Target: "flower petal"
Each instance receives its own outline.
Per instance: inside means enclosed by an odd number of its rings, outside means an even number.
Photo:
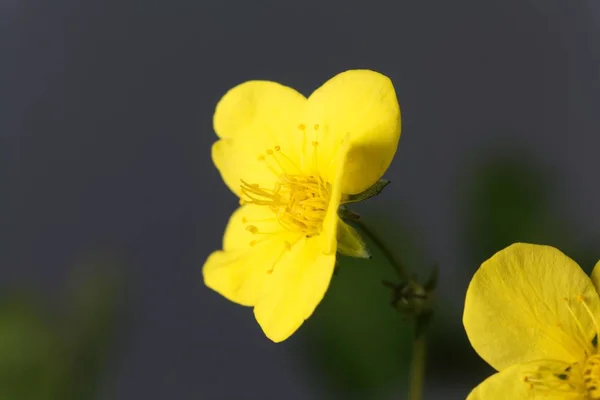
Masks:
[[[259,231],[272,232],[277,228],[277,222],[273,220],[273,214],[268,208],[254,205],[246,205],[239,208],[231,217],[224,236],[223,251],[213,252],[206,261],[203,268],[204,281],[206,285],[231,301],[246,306],[253,306],[262,293],[266,280],[271,277],[267,272],[279,259],[285,248],[285,244],[281,237],[275,236],[263,241],[257,240],[257,244],[251,247],[250,242],[258,238],[247,229],[248,224],[252,223]],[[268,217],[272,219],[265,222]]]
[[[575,392],[558,392],[555,394],[546,390],[537,390],[525,381],[525,377],[539,368],[549,368],[563,371],[570,366],[568,364],[552,361],[538,361],[524,364],[516,364],[501,371],[489,377],[475,388],[471,392],[466,400],[520,400],[551,399],[580,398],[578,397],[568,397],[581,393]]]
[[[339,157],[339,162],[334,170],[333,176],[331,182],[331,187],[330,198],[326,214],[323,223],[323,230],[322,234],[324,247],[323,250],[325,254],[335,254],[337,250],[337,244],[338,224],[342,222],[338,215],[338,210],[341,203],[343,182],[346,175],[345,165],[345,161],[348,154],[350,143],[347,136],[342,141],[338,149]]]
[[[247,81],[232,88],[218,102],[213,119],[214,130],[220,138],[241,139],[251,139],[258,140],[267,138],[285,140],[292,132],[286,129],[292,123],[299,124],[299,116],[304,110],[307,98],[292,88],[271,81]]]
[[[274,82],[264,81],[249,81],[236,86],[226,93],[217,105],[213,121],[215,131],[221,139],[212,146],[212,158],[223,179],[233,192],[239,196],[240,180],[272,188],[276,179],[273,170],[281,172],[281,167],[292,173],[299,169],[299,154],[302,144],[302,136],[298,126],[305,111],[306,98],[293,89]],[[267,151],[275,152],[269,156]],[[258,160],[264,157],[263,161]]]
[[[591,280],[595,287],[597,292],[600,293],[600,259],[596,264],[591,274]]]
[[[266,336],[275,342],[280,342],[291,336],[312,313],[323,297],[329,285],[332,276],[335,263],[335,254],[323,254],[323,236],[317,236],[310,238],[302,238],[292,249],[276,266],[273,272],[273,280],[269,282],[269,288],[264,296],[259,299],[254,309],[255,316]]]
[[[570,363],[582,360],[586,349],[591,351],[591,341],[595,332],[594,325],[586,306],[596,315],[600,315],[600,300],[589,278],[574,261],[553,247],[529,244],[517,243],[497,253],[483,264],[475,274],[469,286],[466,296],[463,322],[470,342],[479,355],[498,371],[517,363],[522,363],[538,359],[554,359]]]
[[[389,78],[379,73],[368,70],[351,70],[336,75],[311,94],[308,101],[307,120],[306,128],[310,140],[318,142],[318,162],[323,176],[328,177],[335,173],[327,170],[330,166],[335,164],[336,149],[346,135],[350,136],[351,149],[346,162],[347,173],[342,186],[342,192],[349,194],[359,193],[372,185],[384,174],[391,162],[396,151],[401,129],[400,110],[393,85]]]

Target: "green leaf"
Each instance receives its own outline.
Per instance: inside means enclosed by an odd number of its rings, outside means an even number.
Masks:
[[[358,194],[352,195],[348,195],[344,201],[344,203],[353,203],[363,201],[372,197],[379,195],[387,185],[391,183],[391,181],[384,179],[380,179],[373,185],[364,191]]]

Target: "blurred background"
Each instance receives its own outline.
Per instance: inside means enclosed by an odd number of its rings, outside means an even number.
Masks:
[[[427,2],[262,1],[154,0],[57,1],[0,1],[1,45],[0,176],[0,399],[405,399],[411,328],[389,305],[389,294],[380,281],[394,275],[377,249],[371,262],[343,259],[329,291],[311,319],[289,340],[276,345],[265,339],[250,310],[230,303],[202,285],[201,267],[208,254],[219,247],[226,222],[237,204],[210,161],[214,104],[231,86],[250,79],[275,80],[308,94],[333,75],[347,69],[370,68],[388,75],[394,82],[403,113],[403,131],[396,159],[385,176],[393,182],[382,195],[359,206],[357,211],[392,244],[398,256],[424,277],[436,263],[440,269],[437,313],[429,334],[426,399],[464,399],[471,388],[493,371],[472,351],[461,324],[464,295],[470,278],[482,261],[516,240],[556,245],[589,271],[600,256],[599,114],[600,94],[600,1],[507,0],[500,2],[465,0]]]

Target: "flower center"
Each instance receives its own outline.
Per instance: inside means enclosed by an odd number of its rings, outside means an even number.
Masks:
[[[596,354],[587,358],[583,372],[583,379],[588,395],[589,399],[600,399],[600,355]]]
[[[530,389],[549,397],[555,396],[559,398],[580,398],[586,392],[586,388],[582,378],[581,369],[579,364],[575,364],[565,368],[554,365],[546,365],[538,367],[535,371],[528,372],[523,381],[528,385]]]
[[[565,368],[557,365],[548,365],[542,366],[531,372],[525,376],[524,381],[530,388],[550,398],[569,399],[577,399],[596,400],[600,399],[600,355],[595,354],[585,359],[584,363],[575,363]]]
[[[600,400],[600,355],[597,348],[598,332],[598,326],[594,315],[582,296],[578,296],[574,299],[583,307],[593,323],[597,334],[594,339],[590,341],[586,338],[587,333],[579,319],[569,304],[569,299],[564,299],[567,308],[579,328],[581,336],[575,339],[584,347],[586,356],[582,362],[574,363],[566,367],[562,366],[549,364],[538,368],[534,371],[527,373],[523,381],[529,385],[530,389],[538,391],[547,396],[559,398],[595,400]]]
[[[288,231],[302,233],[308,237],[320,234],[326,213],[330,195],[330,187],[323,179],[317,176],[291,175],[283,173],[279,176],[276,185],[271,189],[261,187],[257,184],[252,184],[242,181],[241,185],[242,199],[242,204],[255,204],[269,207],[274,213],[280,225]],[[252,225],[248,225],[247,230],[257,229]]]

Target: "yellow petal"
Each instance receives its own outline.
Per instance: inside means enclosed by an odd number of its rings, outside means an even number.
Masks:
[[[600,259],[596,264],[591,274],[591,280],[595,287],[597,292],[600,293]]]
[[[323,237],[317,236],[312,238],[303,238],[277,264],[273,272],[273,279],[269,284],[268,292],[259,299],[254,309],[255,316],[266,336],[275,342],[280,342],[291,336],[312,313],[323,297],[329,285],[335,264],[335,254],[323,254]]]
[[[246,228],[250,224],[263,232],[272,232],[277,228],[277,224],[273,219],[273,213],[266,206],[246,205],[239,208],[231,217],[224,236],[224,251],[217,251],[212,253],[204,264],[203,271],[204,281],[206,285],[231,301],[247,306],[253,306],[261,294],[266,280],[271,277],[267,272],[277,261],[285,249],[285,244],[282,238],[275,236],[263,241]],[[253,240],[258,242],[253,246],[249,245]],[[271,217],[270,221],[260,221]]]
[[[511,365],[541,359],[554,359],[570,363],[582,360],[586,349],[591,351],[591,341],[595,333],[594,324],[585,306],[595,315],[600,315],[600,300],[589,278],[574,261],[553,247],[529,244],[517,243],[497,253],[483,264],[475,274],[469,286],[466,297],[463,321],[470,342],[479,355],[498,371]]]
[[[346,162],[346,174],[342,187],[342,193],[356,194],[371,186],[384,174],[391,162],[396,151],[401,130],[400,111],[393,85],[389,78],[377,72],[366,70],[351,70],[336,75],[309,96],[306,127],[309,140],[318,142],[318,162],[322,176],[329,177],[334,173],[326,169],[336,162],[336,151],[340,143],[347,134],[350,138],[351,149]]]
[[[489,377],[472,391],[466,400],[529,400],[542,399],[546,400],[581,399],[585,399],[585,395],[577,390],[571,390],[566,383],[555,380],[556,376],[547,378],[554,379],[552,383],[561,385],[562,391],[558,391],[554,392],[545,390],[537,389],[529,383],[525,382],[525,377],[529,375],[540,368],[562,371],[569,367],[569,364],[552,361],[538,361],[525,364],[517,364],[507,368]]]
[[[299,116],[304,110],[306,103],[306,98],[295,90],[275,82],[265,81],[249,81],[238,85],[228,91],[217,104],[213,120],[214,130],[220,138],[240,139],[247,138],[258,140],[270,137],[274,140],[278,139],[285,141],[287,136],[291,134],[291,130],[281,129],[288,127],[292,122],[299,124]]]
[[[350,143],[347,136],[341,142],[337,151],[340,162],[335,165],[333,176],[331,182],[330,200],[328,206],[326,215],[323,222],[323,231],[320,235],[324,238],[322,242],[324,246],[323,253],[331,255],[337,251],[337,238],[338,226],[341,221],[338,215],[338,210],[341,202],[342,194],[342,186],[346,172],[345,168],[346,164],[345,161],[348,154]]]
[[[358,232],[351,226],[340,220],[338,223],[337,238],[338,244],[337,246],[338,252],[344,255],[360,258],[370,258],[370,255],[366,248],[365,244]]]
[[[226,184],[239,196],[240,179],[272,188],[276,179],[275,171],[281,172],[281,163],[288,173],[292,173],[299,168],[299,153],[301,149],[302,137],[299,126],[307,102],[305,97],[293,89],[274,82],[264,81],[250,81],[241,84],[228,91],[217,105],[213,121],[215,131],[221,139],[212,146],[212,158]],[[258,161],[261,156],[265,157],[265,161]],[[276,153],[269,156],[268,151]]]

